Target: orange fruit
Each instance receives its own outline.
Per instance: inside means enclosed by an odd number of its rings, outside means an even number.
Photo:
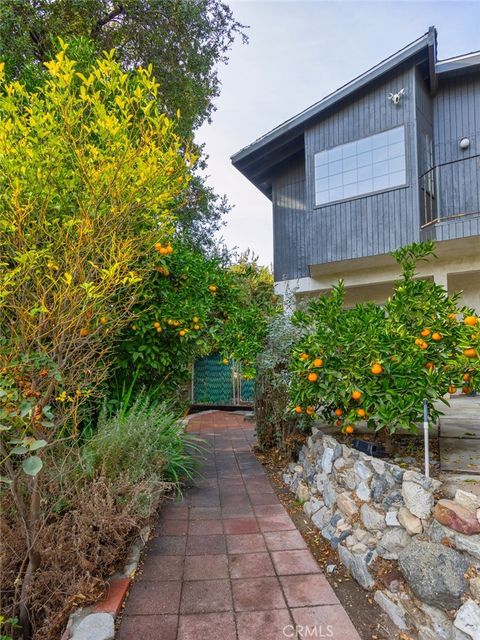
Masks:
[[[199,324],[195,324],[194,326],[194,330],[198,331],[200,329],[200,325]]]
[[[422,341],[420,345],[419,343],[419,347],[423,350],[427,349],[428,347],[428,343],[424,341]]]
[[[296,406],[295,409],[295,413],[299,414],[303,413],[301,412],[303,411],[301,406]]]
[[[313,372],[308,375],[308,380],[311,382],[316,382],[318,379],[318,375],[315,373]]]
[[[463,351],[464,356],[468,358],[475,358],[477,357],[477,353],[475,349],[473,348],[468,348]]]
[[[229,364],[229,360],[226,358],[224,358],[222,362],[223,362],[224,365],[228,365]]]
[[[468,394],[472,392],[472,388],[467,386],[466,386],[462,388],[462,393],[467,394]]]
[[[320,358],[316,358],[313,362],[313,366],[316,367],[321,367],[323,364],[323,360]]]
[[[463,376],[463,381],[468,382],[470,379],[471,378],[470,374],[466,373]]]
[[[137,330],[137,324],[136,326],[135,324],[131,326],[132,330],[135,331]]]
[[[335,423],[335,424],[337,427],[341,427],[342,426],[342,422],[341,420],[337,420]]]
[[[106,324],[108,322],[108,318],[104,316],[100,318],[100,323],[102,324]]]
[[[362,396],[363,395],[361,391],[357,390],[354,390],[351,395],[352,399],[358,401]]]
[[[169,255],[173,254],[174,250],[172,246],[169,243],[166,248],[167,250],[167,254]]]
[[[211,293],[212,291],[212,293],[217,291],[217,286],[215,285],[209,285],[208,288]]]
[[[378,363],[374,363],[372,367],[371,368],[371,373],[375,375],[378,375],[382,373],[383,371],[383,370],[382,366]]]
[[[155,250],[160,251],[162,247],[161,243],[157,242],[154,246]]]
[[[199,322],[199,317],[195,316],[194,318],[193,316],[193,322],[196,324],[200,323]]]
[[[478,318],[475,316],[468,316],[464,318],[464,324],[468,326],[473,326],[477,325],[478,321]]]
[[[337,410],[336,408],[334,412],[335,414],[335,415],[339,417],[343,415],[343,410],[341,408],[337,408]]]
[[[354,427],[351,425],[347,425],[345,428],[345,432],[348,434],[350,434],[354,433]]]
[[[421,346],[424,342],[425,341],[420,338],[416,338],[418,339],[415,339],[415,344],[420,347],[421,347]]]
[[[309,358],[308,354],[304,353],[302,353],[299,357],[300,360],[307,360]]]
[[[457,390],[457,387],[453,385],[450,385],[448,389],[448,392],[451,394],[455,394]]]
[[[431,331],[429,328],[425,328],[420,332],[423,337],[426,337],[430,335]]]
[[[429,370],[433,370],[435,368],[435,364],[431,362],[427,362],[425,365],[425,367]]]
[[[182,337],[184,337],[186,335],[186,331],[183,329],[179,331],[179,335]]]
[[[167,255],[168,253],[168,251],[167,247],[163,247],[163,245],[159,250],[160,255]]]
[[[158,321],[153,323],[153,327],[156,328],[160,327],[160,323]]]
[[[456,320],[457,318],[457,314],[455,313],[450,313],[449,315],[448,313],[448,318],[452,320]]]
[[[442,335],[438,332],[434,332],[432,335],[432,340],[437,341],[437,342],[441,340],[442,339]]]
[[[311,406],[307,406],[306,411],[306,413],[310,416],[314,414],[314,408]]]
[[[81,337],[85,337],[87,336],[89,332],[87,328],[81,328],[80,331],[80,335]]]
[[[366,413],[365,409],[361,408],[360,407],[357,411],[357,415],[360,417],[364,418],[366,415]]]

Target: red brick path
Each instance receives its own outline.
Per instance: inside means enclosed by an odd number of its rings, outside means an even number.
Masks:
[[[359,640],[358,634],[289,516],[278,500],[262,467],[250,451],[255,438],[252,424],[244,421],[243,415],[215,412],[201,414],[190,421],[189,431],[199,433],[212,447],[203,456],[203,478],[198,478],[180,503],[172,503],[162,509],[156,533],[147,552],[143,573],[137,576],[128,598],[117,640],[284,640],[290,638],[330,638],[334,640]]]

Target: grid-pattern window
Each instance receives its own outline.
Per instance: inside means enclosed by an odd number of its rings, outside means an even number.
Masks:
[[[406,184],[405,138],[404,125],[396,128],[324,151],[315,154],[315,183],[316,205],[320,206],[332,202],[355,197],[400,186]]]

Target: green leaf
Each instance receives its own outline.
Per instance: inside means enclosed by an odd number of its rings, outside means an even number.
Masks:
[[[41,459],[37,456],[31,456],[23,460],[22,465],[23,472],[31,476],[36,476],[43,467],[43,463]]]
[[[30,451],[34,451],[42,448],[46,446],[48,442],[42,439],[41,439],[33,442],[29,445],[30,449]]]
[[[17,455],[22,455],[28,452],[28,448],[26,446],[22,445],[18,445],[11,450],[11,453]]]

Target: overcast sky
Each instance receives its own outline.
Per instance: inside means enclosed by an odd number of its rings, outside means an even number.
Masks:
[[[368,2],[324,1],[253,1],[229,2],[237,20],[248,26],[249,45],[236,44],[231,52],[229,65],[221,68],[222,92],[217,102],[212,124],[202,126],[197,137],[199,142],[205,142],[209,159],[209,183],[218,193],[226,194],[233,208],[222,234],[229,248],[252,249],[264,265],[272,263],[272,217],[270,201],[231,165],[230,156],[241,148],[419,37],[433,24],[438,29],[438,57],[442,59],[480,49],[480,0],[472,2],[431,0],[423,2],[391,1]]]

